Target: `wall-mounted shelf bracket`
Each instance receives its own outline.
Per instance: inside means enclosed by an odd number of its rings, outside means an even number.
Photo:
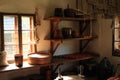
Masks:
[[[62,42],[61,40],[55,40],[57,41],[53,40],[55,41],[51,41],[51,50],[52,56],[53,56],[56,50]]]

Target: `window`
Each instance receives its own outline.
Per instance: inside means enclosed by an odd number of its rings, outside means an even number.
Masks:
[[[23,14],[4,14],[0,17],[3,17],[1,18],[3,22],[2,24],[3,28],[3,37],[2,42],[5,43],[1,46],[5,48],[2,49],[5,50],[7,53],[7,59],[9,60],[14,59],[14,55],[17,54],[23,54],[24,58],[26,58],[29,52],[30,53],[35,52],[35,51],[34,47],[35,48],[34,44],[35,46],[34,39],[34,15],[30,15],[26,14],[22,15]]]
[[[120,19],[117,15],[117,17],[115,17],[114,21],[113,34],[113,55],[116,56],[120,56],[120,20],[118,19]]]

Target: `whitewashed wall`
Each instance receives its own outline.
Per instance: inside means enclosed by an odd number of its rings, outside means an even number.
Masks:
[[[106,19],[104,18],[100,15],[98,15],[97,20],[96,26],[92,26],[96,29],[94,29],[94,33],[98,35],[98,38],[90,42],[89,46],[86,48],[90,51],[94,51],[100,54],[100,60],[104,58],[102,57],[108,57],[108,58],[112,64],[116,66],[116,64],[119,64],[120,62],[120,57],[114,56],[112,54],[112,28],[111,27],[112,23],[112,19]]]

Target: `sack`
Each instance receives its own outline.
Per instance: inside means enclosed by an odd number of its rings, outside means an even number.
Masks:
[[[7,59],[7,53],[4,51],[0,51],[0,66],[7,66],[8,64],[6,57]]]
[[[114,71],[113,69],[113,65],[111,65],[111,64],[107,57],[104,57],[98,65],[98,76],[99,80],[106,80],[113,75]]]

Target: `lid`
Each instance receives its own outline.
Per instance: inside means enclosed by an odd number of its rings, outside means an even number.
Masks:
[[[33,54],[29,54],[28,57],[35,58],[48,58],[50,56],[45,54],[39,54],[35,53]]]

